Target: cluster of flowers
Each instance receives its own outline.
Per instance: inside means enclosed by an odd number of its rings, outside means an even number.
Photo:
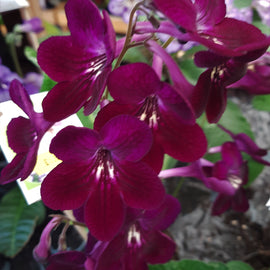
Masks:
[[[63,161],[47,175],[42,184],[41,190],[42,200],[48,207],[58,210],[73,210],[78,222],[85,224],[89,230],[89,237],[84,252],[60,250],[57,254],[50,254],[50,231],[65,219],[59,216],[52,219],[43,232],[40,243],[33,252],[36,258],[48,265],[46,269],[92,269],[96,270],[115,269],[148,269],[147,264],[164,263],[172,257],[175,251],[175,244],[163,231],[174,221],[180,210],[179,202],[166,193],[160,178],[175,176],[189,176],[198,178],[210,189],[219,193],[213,206],[212,214],[220,214],[231,207],[238,211],[247,211],[248,203],[243,186],[247,183],[247,162],[243,160],[241,153],[246,152],[258,162],[269,165],[262,157],[266,155],[266,151],[257,147],[246,134],[235,134],[220,126],[233,139],[219,147],[207,149],[207,140],[203,131],[195,120],[205,112],[208,123],[217,123],[225,110],[227,102],[227,89],[254,70],[248,69],[250,63],[264,55],[270,43],[270,39],[252,24],[232,18],[226,17],[226,5],[224,0],[145,0],[135,4],[130,14],[127,35],[118,41],[106,10],[101,13],[91,0],[68,0],[65,8],[70,32],[70,36],[54,36],[42,42],[38,50],[38,64],[57,83],[48,93],[43,102],[43,113],[36,113],[24,87],[15,79],[10,85],[10,96],[15,103],[22,108],[29,118],[19,117],[10,122],[7,132],[10,147],[16,152],[15,158],[2,170],[0,183],[5,184],[18,179],[25,180],[34,168],[39,144],[43,136],[53,124],[77,112],[83,107],[86,116],[99,109],[93,129],[69,126],[61,130],[52,141],[49,151]],[[157,38],[158,33],[166,34],[184,43],[192,41],[203,45],[208,49],[196,53],[194,60],[197,66],[206,68],[194,86],[188,82],[174,60]],[[127,50],[135,46],[145,46],[152,54],[152,64],[134,63],[120,65]],[[189,165],[182,167],[161,171],[165,154]],[[207,153],[221,152],[221,160],[214,164],[202,158]],[[136,21],[136,10],[145,13],[148,21]],[[166,81],[162,80],[164,65],[169,75]]]

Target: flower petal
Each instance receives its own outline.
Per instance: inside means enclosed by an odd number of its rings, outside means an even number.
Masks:
[[[162,12],[174,22],[178,24],[185,29],[188,30],[192,31],[196,29],[196,16],[197,16],[195,7],[191,0],[166,0],[168,1],[160,0],[154,0],[153,2],[161,12]]]
[[[120,103],[127,104],[136,104],[142,102],[146,97],[155,93],[163,86],[154,70],[148,65],[144,63],[134,63],[122,66],[121,66],[113,71],[110,75],[108,82],[108,88],[110,93],[116,102]]]
[[[84,127],[80,127],[68,126],[60,131],[52,140],[50,147],[50,152],[56,155],[60,159],[64,161],[74,161],[89,160],[94,155],[97,150],[99,143],[99,138],[98,133],[90,129]]]
[[[52,255],[49,260],[49,266],[45,269],[50,270],[59,270],[63,269],[68,270],[85,270],[84,264],[87,258],[85,254],[83,252],[75,251],[63,251]]]
[[[56,122],[61,120],[77,112],[84,104],[86,100],[90,97],[91,93],[91,87],[92,81],[87,78],[83,78],[70,82],[67,81],[61,82],[54,86],[48,93],[44,99],[42,103],[44,114],[45,119],[52,122]]]
[[[107,241],[112,239],[118,232],[123,224],[125,215],[125,209],[123,201],[118,188],[114,183],[110,182],[105,182],[99,181],[94,190],[92,190],[91,194],[85,205],[84,216],[85,222],[89,229],[91,234],[98,239],[102,241]]]
[[[49,77],[58,82],[63,81],[69,81],[76,80],[77,77],[88,68],[89,64],[91,58],[98,55],[88,52],[84,51],[80,48],[74,45],[70,36],[54,36],[47,39],[41,43],[38,49],[37,58],[38,62],[42,69]]]
[[[35,130],[30,120],[20,116],[21,117],[13,118],[8,125],[7,131],[8,141],[10,147],[15,153],[27,152],[34,143],[36,134]]]
[[[118,177],[117,180],[125,201],[128,206],[135,208],[148,209],[152,209],[159,206],[162,202],[165,195],[165,190],[160,180],[152,169],[145,164],[141,162],[133,163],[129,162],[125,162],[117,165],[116,169],[118,173]]]
[[[166,229],[173,223],[180,212],[181,207],[179,201],[175,198],[172,196],[167,194],[162,204],[157,208],[152,210],[148,210],[144,211],[142,218],[140,219],[140,223],[145,230],[164,230]]]
[[[244,189],[242,188],[238,190],[238,191],[235,195],[232,201],[232,209],[239,212],[246,212],[249,208],[249,203]]]
[[[189,162],[194,161],[198,159],[203,156],[206,151],[207,145],[207,141],[202,129],[196,124],[194,125],[184,125],[177,121],[166,111],[162,111],[162,118],[159,124],[159,130],[155,134],[159,143],[161,144],[165,152],[166,153],[179,160],[185,162]]]
[[[165,263],[170,260],[173,256],[176,249],[176,246],[172,239],[171,240],[168,236],[161,232],[157,231],[149,231],[151,232],[147,232],[144,236],[144,240],[146,241],[142,248],[141,255],[144,259],[146,263],[147,262],[151,264],[160,264]],[[139,258],[136,259],[139,260]]]
[[[26,158],[26,154],[24,153],[19,153],[21,154],[17,154],[11,162],[6,166],[2,169],[1,174],[0,180],[0,184],[6,184],[15,181],[20,178],[19,176],[24,166],[24,165]]]
[[[104,125],[100,132],[100,136],[103,140],[105,147],[111,151],[112,156],[118,160],[136,161],[140,159],[150,150],[152,143],[152,135],[151,131],[147,125],[135,117],[127,115],[120,115],[113,118]]]
[[[33,109],[33,105],[28,94],[26,90],[23,86],[18,80],[15,79],[11,82],[9,90],[10,96],[13,102],[17,104],[28,116],[29,118],[33,118],[35,113]]]
[[[78,46],[85,47],[100,51],[104,50],[104,45],[103,41],[104,35],[104,27],[102,18],[100,13],[97,7],[92,1],[86,0],[69,0],[65,7],[66,14],[68,22],[68,26],[73,40]]]
[[[83,205],[89,195],[90,189],[90,181],[89,176],[90,164],[86,164],[66,163],[61,163],[54,169],[49,173],[43,181],[41,187],[41,194],[42,200],[44,204],[53,209],[58,210],[65,210],[74,209],[78,208]]]
[[[213,207],[212,205],[212,210],[211,214],[214,215],[219,215],[223,213],[227,210],[230,209],[232,202],[232,197],[223,194],[219,194],[214,202]]]
[[[230,57],[236,56],[240,56],[246,54],[251,51],[266,49],[269,45],[270,39],[265,36],[260,30],[251,24],[231,18],[224,18],[220,23],[206,30],[201,33],[192,33],[192,40],[196,41],[204,45],[218,54]],[[256,57],[260,57],[257,54]],[[263,54],[263,51],[260,52]]]
[[[224,18],[226,14],[226,8],[225,1],[223,0],[214,0],[216,1],[208,0],[196,0],[194,4],[196,8],[197,12],[196,21],[197,19],[197,29],[200,30],[210,28],[216,24],[220,23]]]

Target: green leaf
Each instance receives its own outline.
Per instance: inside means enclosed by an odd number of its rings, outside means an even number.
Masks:
[[[62,30],[58,27],[46,21],[43,21],[42,24],[44,28],[44,29],[48,35],[49,36],[56,36],[63,35],[63,34]]]
[[[40,91],[41,92],[45,92],[50,90],[58,83],[54,81],[48,76],[48,75],[44,73],[44,76]]]
[[[247,182],[246,187],[250,186],[256,179],[260,174],[264,168],[264,165],[260,163],[257,162],[251,158],[252,157],[245,153],[243,153],[244,160],[247,160],[248,164],[248,184]]]
[[[8,257],[12,258],[18,254],[23,248],[26,245],[34,231],[35,227],[43,221],[45,216],[45,209],[42,202],[38,202],[31,205],[27,205],[23,196],[19,188],[17,187],[7,193],[2,199],[0,203],[0,220],[1,218],[0,227],[0,253]]]
[[[239,261],[231,261],[226,264],[228,268],[228,270],[254,270],[251,266],[243,262]]]
[[[214,270],[228,270],[228,268],[224,263],[218,262],[209,262],[208,265],[213,267]]]
[[[170,156],[166,154],[165,153],[163,164],[162,170],[170,169],[175,167],[178,161]]]
[[[224,113],[219,122],[219,124],[236,134],[239,133],[244,133],[254,139],[254,136],[249,123],[243,115],[239,107],[235,104],[229,101],[226,109]],[[209,124],[206,119],[206,115],[202,115],[198,120],[198,123],[203,129],[207,138],[208,144],[208,148],[221,145],[227,141],[232,141],[231,137],[227,133],[222,130],[215,124]],[[212,162],[217,162],[220,158],[220,154],[208,154],[204,157]]]
[[[128,49],[128,50],[125,55],[123,59],[123,61],[130,63],[139,62],[141,62],[148,63],[147,58],[145,54],[146,54],[146,52],[143,48],[139,47],[135,47]]]
[[[160,265],[149,265],[149,270],[214,270],[217,269],[212,267],[212,266],[206,264],[206,263],[194,260],[182,260],[180,261],[171,261],[168,263]]]
[[[253,107],[258,110],[264,111],[268,111],[269,113],[270,109],[270,95],[258,95],[260,96],[255,96],[252,101]]]
[[[239,106],[234,103],[230,101],[229,101],[227,105],[226,111],[224,113],[219,122],[219,124],[220,124],[234,133],[244,133],[246,134],[254,140],[254,136],[249,123],[243,115]]]
[[[24,49],[24,53],[27,59],[37,67],[39,68],[39,66],[37,60],[37,53],[32,47],[26,46]]]
[[[234,3],[233,3],[235,7],[239,9],[251,6],[252,2],[252,0],[234,0]]]

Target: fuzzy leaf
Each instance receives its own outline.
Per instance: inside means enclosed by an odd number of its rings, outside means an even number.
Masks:
[[[18,186],[7,193],[2,199],[0,203],[0,236],[1,242],[0,249],[0,253],[8,257],[12,258],[18,254],[23,248],[26,245],[34,231],[36,225],[40,224],[43,220],[45,216],[45,209],[41,201],[31,205],[27,205],[23,196]]]
[[[171,261],[168,263],[160,265],[149,265],[149,270],[215,270],[218,268],[213,268],[213,267],[206,264],[206,263],[194,260],[182,260],[180,261]]]
[[[239,261],[231,261],[226,264],[229,270],[254,270],[251,266],[243,262]]]

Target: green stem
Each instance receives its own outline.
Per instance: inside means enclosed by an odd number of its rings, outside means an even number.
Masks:
[[[18,57],[16,50],[16,47],[14,43],[9,43],[9,47],[11,56],[12,57],[15,68],[15,69],[17,73],[20,77],[23,77],[23,73],[19,62]]]
[[[185,180],[185,178],[181,177],[177,186],[172,195],[173,197],[177,197],[180,190]]]
[[[123,48],[120,54],[114,67],[114,69],[115,69],[120,66],[122,60],[127,50],[128,50],[132,35],[133,27],[133,19],[136,11],[143,2],[142,0],[142,2],[138,2],[133,8],[130,14],[128,25],[128,29],[127,30],[125,42],[123,46]]]

